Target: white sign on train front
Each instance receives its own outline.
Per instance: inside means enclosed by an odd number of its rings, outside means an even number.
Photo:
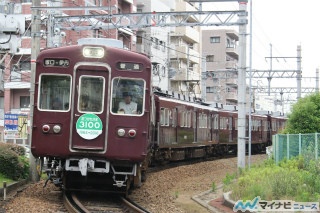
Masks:
[[[84,114],[78,118],[76,125],[76,130],[79,135],[83,138],[89,140],[95,139],[97,137],[102,133],[102,122],[100,118],[96,115],[94,114]]]

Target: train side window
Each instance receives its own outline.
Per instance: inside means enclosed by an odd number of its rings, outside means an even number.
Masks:
[[[238,130],[238,118],[235,118],[235,130]]]
[[[225,117],[220,117],[220,129],[227,129],[227,125],[228,119]]]
[[[214,116],[214,129],[217,129],[215,130],[219,129],[219,115],[217,114],[215,115]]]
[[[185,127],[185,118],[186,120],[185,115],[186,114],[185,111],[181,111],[180,114],[180,127]]]
[[[172,127],[176,127],[177,123],[177,110],[175,107],[172,111]]]
[[[69,111],[70,107],[69,105],[70,101],[71,87],[71,76],[67,75],[41,75],[40,77],[38,95],[38,109],[41,110],[64,111]]]
[[[187,121],[186,126],[190,128],[192,125],[191,126],[192,122],[191,117],[192,116],[191,111],[188,111],[186,117],[187,115]]]
[[[141,115],[144,113],[145,95],[145,81],[142,79],[123,78],[117,77],[112,80],[112,92],[111,90],[112,97],[110,107],[111,105],[111,113],[119,115]]]
[[[193,112],[192,116],[193,114],[193,119],[192,124],[193,128],[196,128],[196,121],[197,117],[195,116],[197,116],[197,112]]]
[[[160,125],[163,126],[169,126],[169,109],[165,108],[161,108],[160,111]]]
[[[203,113],[202,112],[199,116],[199,128],[207,128],[207,115]]]
[[[232,118],[231,116],[228,120],[228,129],[231,130],[232,130]]]

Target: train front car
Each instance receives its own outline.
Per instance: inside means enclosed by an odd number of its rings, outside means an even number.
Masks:
[[[151,65],[150,61],[146,56],[122,49],[96,45],[80,45],[44,50],[39,55],[36,62],[34,115],[33,120],[31,149],[34,156],[47,159],[49,177],[57,185],[62,186],[67,190],[106,190],[122,189],[119,191],[127,191],[130,186],[140,184],[143,171],[142,165],[147,155],[149,138],[149,122]]]

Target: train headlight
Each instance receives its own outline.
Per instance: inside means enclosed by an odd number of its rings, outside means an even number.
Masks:
[[[123,137],[125,134],[125,130],[123,129],[118,129],[117,134],[118,132],[118,136]]]
[[[42,130],[44,133],[48,133],[50,130],[50,126],[48,125],[44,125],[42,126]]]
[[[136,135],[136,131],[132,129],[131,130],[130,129],[128,133],[129,137],[135,137]]]
[[[61,126],[59,125],[54,125],[53,128],[53,132],[56,133],[60,133],[61,129]]]
[[[83,56],[89,58],[100,58],[104,57],[105,51],[104,53],[104,48],[100,47],[84,47],[83,50]]]

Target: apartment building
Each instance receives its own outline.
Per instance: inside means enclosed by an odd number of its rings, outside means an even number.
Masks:
[[[239,39],[237,31],[226,29],[217,29],[213,30],[202,30],[202,56],[206,58],[205,82],[204,84],[206,88],[203,88],[205,91],[206,102],[216,102],[221,103],[225,105],[237,105],[238,93],[238,78],[237,65],[239,57],[237,50],[237,42]]]

